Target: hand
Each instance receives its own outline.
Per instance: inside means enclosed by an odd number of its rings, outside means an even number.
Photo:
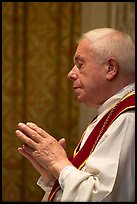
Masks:
[[[47,182],[47,183],[53,179],[54,177],[50,172],[38,163],[30,153],[31,153],[32,150],[33,152],[32,148],[30,148],[27,144],[23,144],[21,148],[20,146],[18,149],[19,153],[29,160],[29,161],[32,165],[40,174]],[[66,147],[65,140],[64,138],[61,139],[57,142],[64,148]]]
[[[45,131],[33,123],[27,123],[26,125],[22,123],[20,123],[18,124],[19,130],[16,131],[16,133],[17,137],[23,142],[30,148],[31,148],[31,151],[29,153],[30,156],[29,159],[34,166],[34,160],[38,161],[37,162],[40,166],[39,166],[35,164],[35,168],[37,167],[38,170],[42,173],[43,173],[43,170],[39,167],[41,166],[50,172],[57,178],[64,167],[68,165],[72,165],[70,161],[68,159],[65,151],[64,150],[64,149],[59,142]],[[24,153],[20,148],[20,152]],[[25,154],[24,156],[29,156]],[[32,162],[32,158],[34,159]]]
[[[22,147],[19,147],[18,149],[19,153],[29,160],[29,161],[32,165],[40,174],[47,182],[48,183],[52,178],[53,180],[53,176],[50,172],[46,171],[48,170],[46,169],[37,162],[33,156],[32,154],[31,156],[31,151],[33,151],[28,145],[24,144],[23,143]]]

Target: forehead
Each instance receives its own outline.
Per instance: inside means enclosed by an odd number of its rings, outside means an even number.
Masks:
[[[90,41],[87,39],[84,39],[80,40],[80,41],[77,48],[76,53],[79,52],[83,51],[87,51],[88,50],[89,52]]]
[[[75,60],[81,58],[90,54],[91,54],[91,51],[89,47],[90,45],[90,41],[86,39],[82,39],[79,43],[76,50],[74,57]]]

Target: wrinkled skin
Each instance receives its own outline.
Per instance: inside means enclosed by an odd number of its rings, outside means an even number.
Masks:
[[[18,130],[16,130],[16,135],[24,144],[23,146],[18,148],[19,153],[26,157],[34,167],[43,177],[47,178],[51,177],[52,178],[53,176],[57,178],[64,167],[68,165],[72,165],[68,159],[66,153],[64,149],[65,143],[64,139],[61,139],[59,142],[45,131],[33,123],[26,123],[28,124],[19,123],[18,126]]]

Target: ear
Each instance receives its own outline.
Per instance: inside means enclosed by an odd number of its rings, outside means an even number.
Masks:
[[[116,76],[118,72],[118,66],[119,68],[117,61],[114,59],[112,58],[108,60],[107,71],[107,75],[106,76],[107,80],[111,80],[116,77]]]

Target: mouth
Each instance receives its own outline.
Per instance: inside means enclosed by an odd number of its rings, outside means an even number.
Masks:
[[[73,86],[73,91],[78,94],[81,88],[80,86]]]
[[[81,87],[75,86],[73,86],[74,91],[75,90],[80,88]]]

